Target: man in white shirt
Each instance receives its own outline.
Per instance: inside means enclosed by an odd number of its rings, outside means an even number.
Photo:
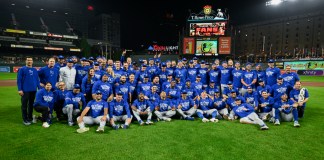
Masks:
[[[73,60],[69,59],[67,61],[67,65],[64,67],[60,68],[60,76],[59,81],[63,81],[66,85],[66,89],[69,90],[73,90],[73,87],[75,83],[76,71],[74,67],[73,66]]]

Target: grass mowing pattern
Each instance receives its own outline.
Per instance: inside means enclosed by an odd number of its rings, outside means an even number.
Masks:
[[[70,127],[64,122],[55,122],[50,128],[46,129],[41,127],[41,122],[28,126],[22,125],[20,106],[20,100],[15,87],[0,87],[0,96],[2,99],[0,102],[0,143],[0,159],[101,159],[105,158],[114,159],[204,159],[299,159],[324,159],[323,151],[324,145],[324,140],[322,136],[324,132],[324,126],[323,119],[324,109],[322,106],[324,99],[319,97],[324,97],[323,87],[308,87],[311,97],[305,113],[305,118],[300,120],[301,128],[293,128],[293,122],[282,122],[280,126],[267,123],[270,128],[268,131],[261,131],[258,126],[239,124],[238,121],[230,122],[222,120],[218,123],[203,123],[197,119],[194,121],[174,120],[171,122],[158,122],[151,126],[139,126],[137,122],[133,122],[128,130],[113,130],[106,126],[104,135],[95,133],[96,126],[91,127],[89,132],[82,134],[76,134],[77,126]]]

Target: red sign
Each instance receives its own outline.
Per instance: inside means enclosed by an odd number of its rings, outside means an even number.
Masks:
[[[165,46],[153,45],[153,51],[174,51],[178,50],[178,46]]]
[[[20,68],[22,68],[22,66],[13,66],[13,72],[16,73],[17,73]],[[42,67],[32,67],[35,68],[37,70],[38,70]]]
[[[231,37],[220,37],[219,40],[219,54],[230,54],[231,50]]]
[[[194,54],[195,50],[195,39],[193,38],[184,38],[183,43],[183,54]]]

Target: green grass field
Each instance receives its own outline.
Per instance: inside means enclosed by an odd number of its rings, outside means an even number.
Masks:
[[[17,79],[17,73],[6,73],[0,72],[0,80],[13,80]]]
[[[116,131],[106,127],[105,134],[99,134],[95,133],[96,126],[90,128],[89,132],[82,134],[76,134],[77,126],[70,127],[64,122],[56,122],[49,128],[45,129],[41,127],[41,122],[28,126],[22,125],[20,106],[20,100],[15,87],[0,87],[0,97],[2,97],[0,103],[0,143],[0,159],[94,159],[202,159],[302,159],[324,159],[323,151],[324,147],[324,140],[322,136],[324,133],[324,125],[323,121],[324,110],[323,106],[324,100],[316,97],[324,97],[323,87],[308,87],[312,99],[308,103],[304,118],[300,120],[301,128],[294,128],[292,122],[283,122],[280,127],[267,123],[270,128],[268,131],[261,131],[258,126],[239,124],[238,121],[231,122],[222,120],[218,123],[203,123],[197,119],[193,121],[175,120],[171,122],[159,122],[151,126],[144,126],[140,127],[137,123],[132,123],[130,129]]]

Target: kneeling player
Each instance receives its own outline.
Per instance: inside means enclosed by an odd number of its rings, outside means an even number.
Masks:
[[[79,84],[75,84],[74,87],[74,89],[66,94],[65,103],[65,104],[62,110],[64,114],[66,114],[68,117],[68,124],[69,126],[73,126],[74,122],[73,121],[73,116],[77,116],[80,112],[80,107],[84,108],[86,104],[85,98],[83,94],[84,93],[80,93],[80,88]]]
[[[219,90],[217,88],[215,91],[214,101],[214,105],[216,108],[218,112],[219,113],[217,117],[221,119],[221,118],[228,119],[228,114],[229,116],[228,109],[226,107],[226,98],[223,98],[221,95]]]
[[[279,116],[280,116],[282,121],[284,121],[291,122],[293,119],[294,121],[294,127],[300,127],[300,125],[298,122],[298,113],[297,106],[298,108],[298,103],[294,103],[292,100],[288,99],[287,93],[286,95],[285,93],[281,95],[281,101],[275,103],[274,107],[275,109],[275,125],[280,125]]]
[[[96,131],[101,133],[104,132],[104,125],[105,127],[108,111],[108,104],[106,101],[102,100],[102,95],[100,91],[96,91],[95,94],[95,100],[90,101],[82,112],[80,116],[77,119],[79,127],[77,130],[78,133],[83,133],[90,130],[89,129],[88,127],[85,127],[85,124],[91,125],[95,123],[96,124],[100,124]],[[89,112],[88,116],[84,116],[88,113]]]
[[[155,114],[159,119],[167,121],[171,121],[171,119],[170,117],[174,116],[176,113],[174,104],[172,103],[170,99],[166,98],[166,94],[163,90],[160,95],[160,99],[156,100],[155,106]]]
[[[198,104],[199,108],[197,111],[197,113],[198,117],[202,119],[203,122],[210,122],[208,121],[214,122],[218,122],[218,119],[216,119],[217,113],[218,113],[216,109],[214,108],[214,104],[212,99],[208,97],[206,91],[204,91],[201,93],[201,97],[195,102]],[[209,120],[207,119],[209,116],[213,117]]]
[[[238,116],[240,117],[240,123],[252,124],[256,124],[260,125],[261,128],[259,129],[263,130],[267,130],[269,128],[266,125],[258,116],[254,111],[254,108],[251,106],[245,103],[243,103],[242,105],[240,97],[235,99],[236,107],[233,108],[234,113]]]
[[[178,100],[176,104],[178,104],[177,111],[185,120],[194,120],[193,116],[192,118],[191,116],[196,113],[197,107],[192,99],[189,98],[188,99],[186,90],[183,90],[181,94],[181,98],[179,99]]]
[[[131,123],[132,118],[127,101],[122,98],[124,94],[122,93],[124,92],[118,92],[115,99],[109,103],[109,111],[110,123],[112,127],[116,130],[121,127],[122,128],[126,129],[129,128],[129,124]],[[115,122],[117,121],[121,121],[125,123],[121,125],[117,124],[116,126]]]
[[[268,95],[270,94],[265,90],[262,91],[262,96],[259,100],[259,110],[260,108],[259,117],[263,120],[267,120],[270,118],[268,117],[273,117],[274,112],[273,114],[273,109],[274,99]],[[273,122],[273,118],[272,119],[271,121]]]
[[[146,124],[153,124],[153,122],[151,120],[153,107],[149,100],[146,100],[143,92],[140,92],[139,96],[138,96],[139,98],[135,100],[131,107],[133,111],[133,113],[135,117],[138,121],[141,124],[139,125],[144,125],[144,123],[142,119],[141,120],[141,116],[147,116],[147,119]]]

